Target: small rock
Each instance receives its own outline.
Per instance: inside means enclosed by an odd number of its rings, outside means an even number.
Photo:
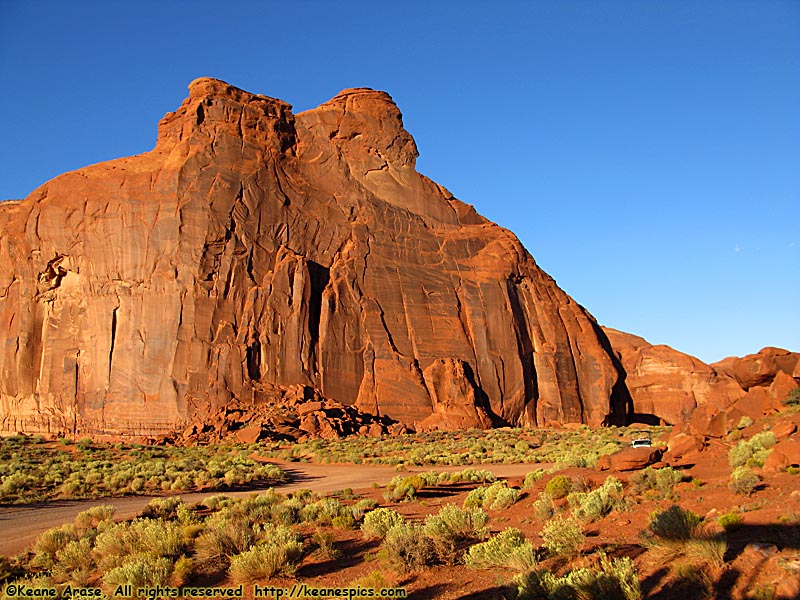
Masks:
[[[749,552],[758,554],[766,558],[776,554],[778,550],[777,546],[773,544],[760,542],[754,542],[749,544],[745,548],[745,552]]]

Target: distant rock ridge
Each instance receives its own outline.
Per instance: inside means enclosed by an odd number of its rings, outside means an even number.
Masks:
[[[631,420],[642,422],[659,422],[688,428],[694,434],[703,437],[723,437],[741,425],[745,416],[751,422],[784,409],[784,402],[792,391],[800,387],[800,354],[777,348],[764,348],[759,353],[739,358],[733,357],[708,365],[696,358],[663,345],[653,345],[640,337],[608,328],[603,328],[621,363],[627,389],[634,409]]]
[[[596,321],[542,272],[514,234],[490,222],[415,169],[417,148],[389,94],[364,88],[347,89],[315,109],[294,115],[289,104],[277,99],[250,93],[210,77],[191,83],[188,98],[159,124],[157,144],[152,151],[79,169],[46,182],[22,202],[0,204],[0,431],[98,433],[150,435],[179,430],[207,414],[226,415],[225,406],[257,407],[296,389],[311,389],[321,406],[356,407],[356,429],[373,426],[364,413],[421,428],[464,428],[504,424],[542,426],[567,423],[623,423],[633,409],[619,361]]]

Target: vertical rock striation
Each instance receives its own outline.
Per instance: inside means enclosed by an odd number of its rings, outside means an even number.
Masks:
[[[542,272],[514,235],[489,221],[415,170],[417,149],[389,95],[368,89],[349,89],[315,109],[294,116],[286,102],[245,92],[218,80],[203,78],[191,83],[189,98],[160,122],[157,146],[147,153],[91,166],[52,179],[23,201],[0,203],[0,430],[57,432],[161,433],[231,401],[258,404],[261,390],[302,385],[344,404],[425,427],[484,426],[501,423],[526,425],[623,420],[628,407],[619,393],[619,372],[605,337],[591,316]]]

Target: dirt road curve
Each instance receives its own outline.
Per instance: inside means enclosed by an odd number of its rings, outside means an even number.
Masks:
[[[56,501],[24,506],[0,507],[0,555],[12,555],[27,549],[42,531],[72,521],[78,513],[92,506],[103,504],[110,504],[116,507],[115,519],[121,520],[134,517],[149,503],[151,497],[139,496],[135,497],[109,498],[72,501]],[[356,490],[371,487],[373,483],[384,484],[390,481],[394,476],[431,470],[442,471],[460,471],[467,467],[436,467],[414,468],[400,472],[391,467],[368,465],[330,465],[299,463],[275,463],[289,475],[289,482],[274,487],[283,493],[305,488],[316,492],[327,493],[349,488]],[[514,464],[510,465],[480,465],[475,468],[490,470],[498,477],[519,477],[538,468],[546,468],[550,465]],[[197,502],[220,492],[176,493],[186,502]],[[259,488],[251,488],[244,491],[223,492],[230,496],[245,496],[267,490],[266,486]]]

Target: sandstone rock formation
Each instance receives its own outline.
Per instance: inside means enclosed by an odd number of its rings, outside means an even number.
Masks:
[[[630,407],[605,336],[590,316],[539,269],[518,240],[415,170],[416,145],[403,126],[400,112],[385,92],[349,88],[316,109],[295,115],[284,101],[245,92],[218,80],[203,78],[191,83],[189,99],[160,122],[157,146],[148,153],[82,168],[44,184],[23,201],[0,204],[0,431],[160,434],[232,405],[258,406],[264,389],[310,388],[322,398],[369,413],[427,427],[484,426],[491,421],[525,425],[623,420]],[[254,428],[241,435],[260,436]]]
[[[744,396],[745,392],[732,377],[715,369],[696,358],[664,345],[653,345],[640,337],[608,328],[603,328],[620,360],[626,375],[625,384],[631,395],[636,412],[641,421],[653,417],[673,425],[687,422],[698,406],[707,406],[716,409],[725,409]]]
[[[744,357],[729,357],[710,365],[715,369],[736,379],[743,389],[748,390],[757,386],[770,385],[779,373],[796,377],[800,376],[797,372],[798,364],[800,364],[800,354],[783,349],[771,347],[765,347],[756,354],[748,355]]]

